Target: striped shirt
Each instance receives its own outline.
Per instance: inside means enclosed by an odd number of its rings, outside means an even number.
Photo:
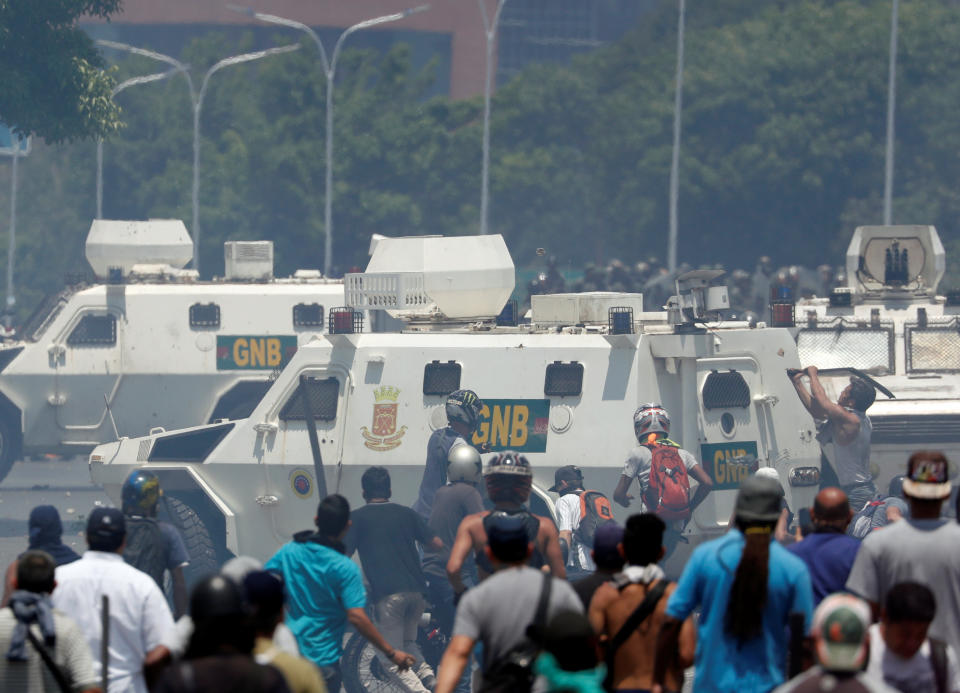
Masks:
[[[59,693],[59,688],[53,676],[33,645],[27,641],[26,648],[28,662],[11,662],[6,659],[5,654],[9,647],[16,620],[10,608],[2,608],[0,612],[0,691],[15,691],[25,693]],[[53,613],[56,638],[55,645],[48,650],[74,691],[83,691],[97,686],[98,682],[94,673],[90,649],[78,625],[66,615],[55,609]],[[30,629],[41,644],[43,639],[38,626],[34,624]]]

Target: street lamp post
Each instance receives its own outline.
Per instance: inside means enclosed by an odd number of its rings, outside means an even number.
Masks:
[[[668,269],[670,273],[675,273],[677,264],[678,224],[679,164],[679,157],[681,138],[681,126],[685,32],[685,0],[679,0],[678,17],[677,59],[676,64],[674,115],[673,126],[673,143],[669,190],[669,232],[668,255]]]
[[[186,78],[189,90],[193,114],[193,171],[192,194],[192,228],[194,248],[193,268],[199,272],[200,268],[199,257],[199,239],[200,235],[199,220],[199,122],[202,103],[210,77],[216,72],[225,67],[255,60],[272,55],[293,51],[299,48],[299,44],[273,48],[229,57],[218,62],[209,69],[203,78],[199,93],[195,90],[188,66],[169,56],[152,51],[113,41],[97,40],[97,44],[106,47],[148,57],[169,64],[175,69],[171,72],[180,72]]]
[[[96,219],[102,219],[103,177],[103,138],[99,137],[97,141],[96,160]],[[127,88],[133,86],[152,82],[164,79],[176,73],[178,69],[173,69],[163,73],[156,73],[132,78],[118,84],[111,92],[111,96],[114,97]]]
[[[884,225],[892,225],[892,201],[894,166],[895,114],[896,90],[896,61],[897,57],[899,0],[892,0],[888,82],[888,94],[886,136],[885,171],[883,221]]]
[[[324,254],[324,274],[329,276],[332,269],[333,248],[332,244],[333,234],[332,209],[333,193],[333,149],[334,87],[336,66],[342,45],[345,39],[354,32],[377,25],[400,20],[413,14],[427,10],[431,6],[424,4],[399,12],[362,21],[349,27],[338,37],[329,60],[322,42],[314,30],[309,26],[301,22],[273,15],[257,12],[250,8],[233,5],[226,5],[232,10],[267,23],[288,27],[302,31],[309,35],[317,47],[326,79],[326,108],[325,197],[324,220],[325,237]]]
[[[199,207],[200,119],[203,101],[211,77],[220,70],[226,67],[260,59],[273,55],[291,52],[300,48],[299,44],[278,47],[232,56],[219,61],[210,68],[204,76],[201,86],[193,105],[193,178],[192,195],[193,217],[192,221],[194,244],[194,267],[199,273],[200,267],[199,242],[200,234]]]
[[[486,67],[485,74],[482,157],[481,210],[480,234],[485,236],[488,232],[489,192],[490,126],[492,75],[495,39],[501,14],[507,0],[497,0],[497,6],[491,22],[486,7],[486,0],[477,0],[479,5],[484,24],[484,29],[486,40]]]

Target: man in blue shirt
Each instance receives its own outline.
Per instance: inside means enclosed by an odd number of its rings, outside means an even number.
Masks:
[[[322,500],[318,507],[315,532],[308,530],[295,534],[293,540],[281,547],[263,568],[283,575],[287,597],[287,624],[296,637],[302,654],[320,668],[329,691],[339,691],[341,683],[340,662],[344,631],[348,622],[401,669],[408,668],[415,659],[408,654],[393,648],[378,631],[365,612],[366,596],[359,567],[345,555],[342,540],[350,525],[350,509],[348,500],[334,493]]]
[[[860,545],[859,541],[849,536],[845,532],[853,514],[845,493],[837,487],[828,487],[819,492],[811,509],[811,517],[814,531],[801,541],[788,547],[788,551],[802,559],[810,572],[815,606],[830,594],[845,591],[845,585]]]
[[[666,617],[658,639],[652,691],[662,693],[666,670],[675,653],[682,623],[696,608],[701,607],[697,638],[694,690],[699,692],[735,693],[766,693],[783,682],[788,645],[788,624],[791,613],[804,615],[804,632],[809,625],[812,612],[812,596],[809,572],[801,560],[772,540],[774,528],[781,511],[781,489],[777,482],[768,478],[753,476],[742,482],[735,506],[736,527],[721,538],[703,544],[694,551],[667,606]]]

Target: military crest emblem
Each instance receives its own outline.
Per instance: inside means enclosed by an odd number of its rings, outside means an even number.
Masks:
[[[400,391],[397,387],[383,386],[374,390],[375,402],[373,406],[373,412],[371,428],[361,427],[361,433],[364,439],[364,445],[373,451],[389,451],[399,446],[408,426],[397,428],[398,420],[398,399]]]

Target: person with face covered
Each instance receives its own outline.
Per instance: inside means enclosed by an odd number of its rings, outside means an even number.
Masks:
[[[77,560],[81,557],[71,548],[62,542],[62,523],[57,509],[51,505],[42,505],[34,507],[30,514],[28,524],[29,542],[28,551],[44,551],[53,558],[56,566],[65,565]],[[6,607],[13,590],[17,572],[18,561],[25,554],[21,553],[16,560],[12,562],[8,569],[5,577],[4,592],[0,607]]]

